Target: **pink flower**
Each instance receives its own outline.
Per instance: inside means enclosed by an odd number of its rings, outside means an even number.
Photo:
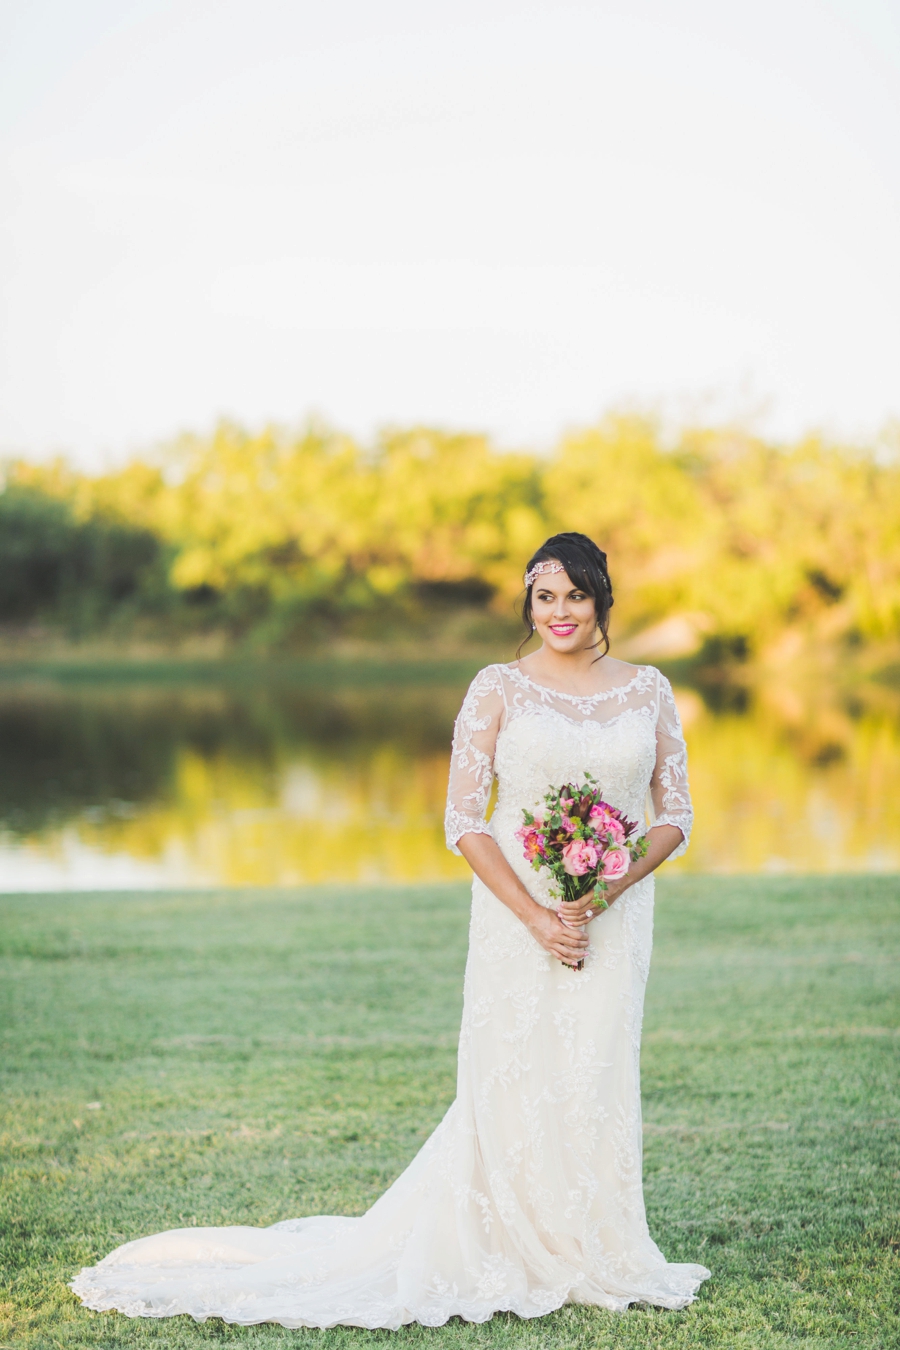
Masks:
[[[602,854],[600,871],[604,879],[612,881],[618,880],[626,874],[630,866],[631,860],[628,849],[617,843],[608,847]]]
[[[562,829],[568,834],[573,834],[581,822],[567,816],[562,818]]]
[[[573,840],[562,847],[562,855],[564,870],[570,875],[579,876],[584,875],[596,867],[600,856],[595,846],[584,840]]]
[[[617,844],[625,842],[625,831],[620,820],[604,802],[593,806],[590,811],[590,820],[595,830],[601,835],[610,834]]]
[[[546,843],[546,836],[542,834],[538,833],[529,838],[526,842],[525,847],[525,856],[530,861],[537,857],[543,857],[545,853]]]
[[[546,836],[541,832],[543,828],[543,821],[541,817],[536,816],[533,824],[520,826],[515,832],[516,837],[523,843],[525,856],[528,861],[532,861],[537,857],[543,856],[544,849],[546,845]]]
[[[535,834],[543,828],[543,822],[542,817],[536,815],[531,824],[523,824],[516,829],[515,836],[522,841]]]

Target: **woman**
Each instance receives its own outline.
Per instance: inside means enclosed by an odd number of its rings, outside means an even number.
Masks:
[[[71,1285],[89,1308],[160,1317],[183,1313],[244,1324],[272,1321],[291,1327],[441,1325],[454,1315],[481,1323],[500,1310],[534,1318],[573,1301],[619,1311],[638,1300],[673,1309],[686,1307],[709,1272],[697,1264],[667,1264],[647,1230],[642,1193],[639,1052],[643,999],[651,948],[654,869],[686,847],[691,819],[684,744],[669,684],[654,668],[629,666],[606,655],[612,592],[604,553],[583,534],[561,534],[549,539],[528,564],[524,615],[543,646],[523,660],[482,670],[468,691],[455,727],[447,818],[448,844],[466,857],[475,873],[456,1102],[410,1166],[364,1216],[294,1219],[266,1228],[181,1229],[125,1244]],[[608,889],[609,908],[599,916],[589,897],[559,913],[544,875],[532,871],[515,836],[524,808],[536,809],[548,788],[582,777],[589,771],[608,802],[639,820],[649,791],[655,814],[647,855]],[[495,776],[500,794],[489,824],[484,817]]]

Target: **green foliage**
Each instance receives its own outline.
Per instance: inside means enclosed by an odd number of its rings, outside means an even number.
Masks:
[[[886,642],[900,635],[900,465],[865,452],[809,439],[783,448],[735,431],[690,430],[670,449],[647,419],[618,417],[564,440],[550,457],[499,452],[483,437],[418,428],[388,432],[368,452],[348,438],[313,425],[295,437],[269,430],[253,435],[224,423],[208,438],[185,438],[153,465],[136,461],[115,473],[92,479],[64,468],[11,465],[0,505],[0,556],[14,559],[1,618],[41,616],[74,604],[101,624],[119,607],[218,624],[274,645],[317,631],[382,632],[393,624],[435,624],[455,609],[487,610],[495,623],[511,622],[525,560],[550,532],[577,528],[597,539],[609,554],[616,593],[615,630],[619,638],[675,616],[682,622],[684,652],[710,642],[709,651],[738,658],[752,656],[793,630],[812,643]]]
[[[847,1346],[892,1350],[900,1341],[900,1108],[896,1078],[898,890],[895,878],[677,878],[660,883],[642,1062],[646,1192],[650,1228],[669,1260],[701,1260],[714,1272],[696,1303],[680,1315],[643,1307],[618,1315],[573,1306],[531,1323],[500,1315],[487,1324],[373,1333],[347,1328],[322,1332],[141,1320],[85,1312],[65,1287],[74,1272],[124,1240],[179,1224],[269,1223],[308,1212],[362,1212],[407,1164],[452,1100],[468,911],[465,886],[0,898],[0,1006],[3,1018],[0,1344],[35,1348],[234,1345],[317,1347],[407,1346],[646,1350],[830,1350]]]
[[[78,520],[69,501],[55,497],[38,488],[13,482],[0,496],[0,621],[48,617],[63,621],[70,628],[91,628],[152,591],[154,578],[162,580],[160,540],[151,532],[96,513],[85,520]]]

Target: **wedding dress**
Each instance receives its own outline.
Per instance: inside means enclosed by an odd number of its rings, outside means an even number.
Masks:
[[[175,1230],[127,1243],[75,1279],[71,1286],[89,1308],[149,1317],[184,1314],[242,1324],[276,1322],[288,1327],[441,1325],[454,1315],[479,1323],[501,1310],[531,1319],[573,1301],[619,1311],[638,1301],[673,1309],[686,1307],[709,1272],[698,1264],[668,1264],[649,1235],[643,1203],[639,1055],[643,1002],[652,942],[653,877],[636,884],[588,927],[590,945],[583,970],[576,972],[546,954],[523,924],[478,879],[474,879],[456,1100],[412,1163],[364,1216],[295,1218],[263,1229],[242,1226]],[[656,820],[680,827],[686,847],[691,821],[684,743],[670,685],[654,668],[642,667],[622,686],[587,698],[565,695],[534,682],[515,666],[493,665],[474,678],[455,726],[446,833],[452,849],[465,832],[490,833],[535,900],[556,907],[545,877],[531,870],[514,835],[524,807],[537,808],[548,788],[593,774],[608,801],[634,820],[642,820],[649,797]],[[499,795],[489,822],[484,818],[495,776]]]

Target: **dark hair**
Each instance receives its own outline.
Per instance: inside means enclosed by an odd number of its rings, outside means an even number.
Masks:
[[[533,555],[525,567],[526,574],[540,561],[556,561],[562,564],[570,580],[594,600],[597,622],[604,648],[599,655],[603,657],[609,650],[608,628],[610,611],[614,602],[606,555],[595,542],[585,535],[574,531],[552,535]],[[527,587],[522,612],[527,634],[520,645],[517,656],[533,634],[532,585]]]

